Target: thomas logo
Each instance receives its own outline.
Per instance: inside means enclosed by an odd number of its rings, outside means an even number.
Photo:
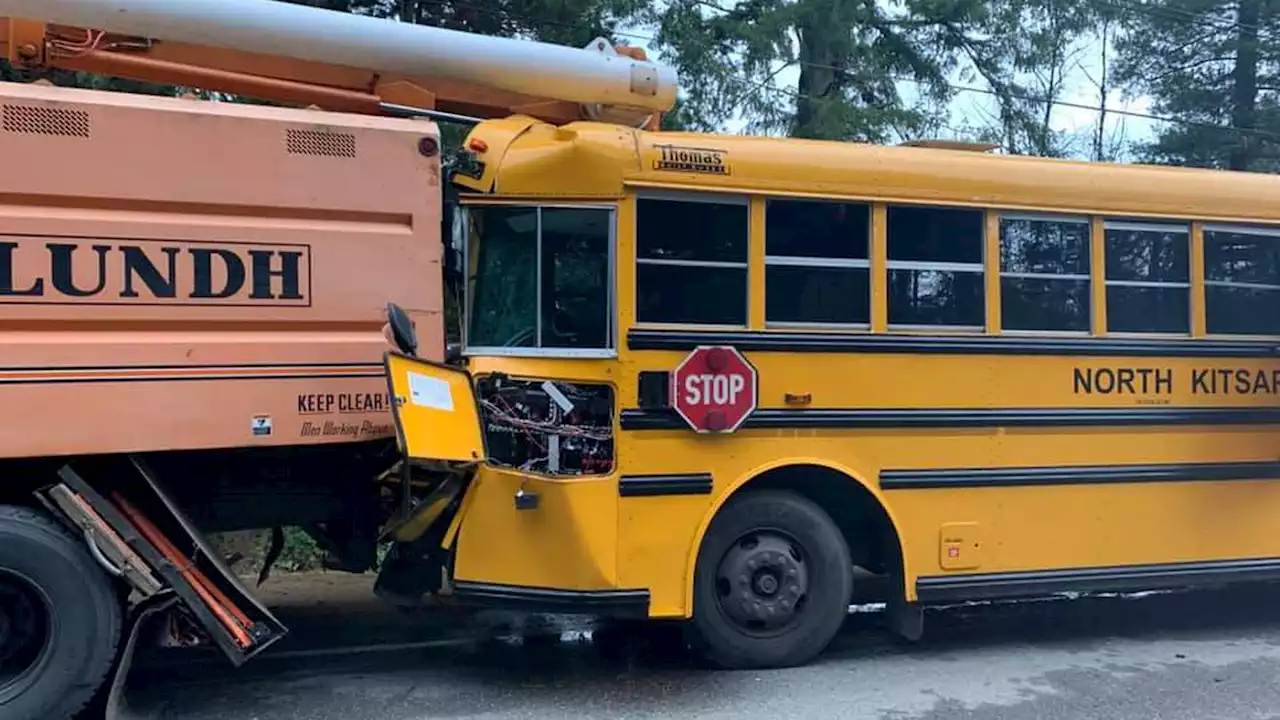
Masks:
[[[654,169],[661,171],[688,172],[723,175],[729,175],[729,169],[725,157],[727,153],[723,150],[706,148],[684,147],[672,145],[656,145],[659,155],[654,164]]]
[[[0,304],[185,305],[310,306],[310,249],[308,245],[198,242],[0,235]]]

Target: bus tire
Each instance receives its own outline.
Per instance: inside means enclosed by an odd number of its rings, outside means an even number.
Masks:
[[[828,514],[809,499],[788,491],[749,491],[730,500],[713,519],[700,547],[694,575],[694,611],[689,626],[691,644],[712,663],[724,668],[769,668],[802,665],[817,657],[833,639],[847,615],[852,589],[852,559],[844,536]]]
[[[59,720],[72,717],[91,701],[114,664],[122,623],[122,608],[115,583],[88,553],[81,540],[50,519],[27,508],[0,505],[0,663],[6,672],[0,673],[0,716],[8,720]]]

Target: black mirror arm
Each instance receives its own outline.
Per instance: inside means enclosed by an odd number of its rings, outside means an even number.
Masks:
[[[386,307],[386,313],[391,332],[393,342],[399,351],[408,355],[416,355],[417,347],[417,340],[412,321],[404,310],[394,303],[388,303]]]

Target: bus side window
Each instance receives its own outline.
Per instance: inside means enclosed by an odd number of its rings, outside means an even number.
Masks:
[[[1190,241],[1189,226],[1181,224],[1107,221],[1105,225],[1104,246],[1108,330],[1112,332],[1190,334],[1190,287],[1189,264]]]
[[[1091,243],[1089,217],[1002,214],[1000,221],[1001,314],[1003,330],[1089,332],[1091,321],[1090,265]]]
[[[672,323],[741,326],[747,325],[748,291],[748,240],[749,210],[746,202],[640,197],[637,201],[636,245],[637,261],[636,284],[636,319],[642,323]]]
[[[767,323],[806,325],[868,325],[870,317],[870,279],[869,272],[870,205],[831,201],[779,199],[771,198],[766,201],[765,243],[766,247],[765,306]]]
[[[1206,302],[1206,328],[1209,333],[1232,334],[1280,334],[1280,230],[1248,227],[1206,226],[1204,230]]]
[[[985,324],[985,297],[983,257],[985,220],[983,211],[920,206],[888,206],[887,214],[888,320],[891,326],[940,326],[969,329],[982,329]]]

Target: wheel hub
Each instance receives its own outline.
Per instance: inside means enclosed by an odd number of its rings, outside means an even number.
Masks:
[[[36,666],[43,657],[50,630],[50,619],[42,595],[27,581],[0,571],[0,689],[20,679]]]
[[[777,593],[781,583],[775,574],[768,572],[758,574],[753,584],[756,593],[760,595],[771,596]]]
[[[727,550],[719,565],[717,576],[718,598],[721,607],[730,619],[743,628],[752,631],[772,631],[790,624],[803,609],[809,586],[808,572],[799,547],[787,537],[771,532],[757,532],[744,537]]]

